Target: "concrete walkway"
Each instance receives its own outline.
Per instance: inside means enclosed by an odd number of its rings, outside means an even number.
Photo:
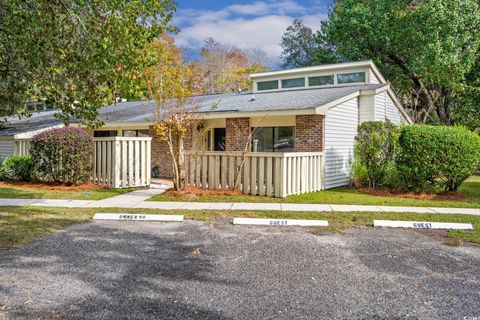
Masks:
[[[41,199],[6,199],[0,198],[0,206],[34,206],[57,207],[84,208],[139,208],[169,210],[257,210],[280,211],[307,211],[330,212],[403,212],[426,213],[480,215],[480,209],[468,208],[413,207],[395,206],[340,205],[330,204],[304,204],[282,203],[239,203],[191,202],[167,202],[145,201],[151,197],[165,192],[170,186],[161,184],[148,189],[137,190],[129,193],[101,200],[63,200]]]

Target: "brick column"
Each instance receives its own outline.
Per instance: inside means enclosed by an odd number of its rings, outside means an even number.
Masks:
[[[296,118],[295,141],[295,146],[296,152],[319,152],[323,151],[323,144],[324,130],[323,126],[324,120],[324,115],[297,115]]]
[[[153,126],[150,126],[150,134],[152,138],[151,149],[151,167],[159,166],[160,177],[169,178],[173,177],[172,169],[173,171],[173,164],[169,149],[167,142],[162,140],[154,134],[153,130]],[[192,132],[193,131],[189,130],[186,135],[184,141],[184,150],[192,150]]]
[[[226,151],[244,151],[245,149],[246,143],[249,143],[248,139],[250,135],[251,130],[250,125],[250,119],[246,117],[242,118],[226,118],[226,145],[225,147]]]

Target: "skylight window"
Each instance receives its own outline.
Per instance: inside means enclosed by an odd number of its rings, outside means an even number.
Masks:
[[[352,73],[338,74],[337,76],[337,80],[338,84],[356,83],[365,82],[366,77],[365,72],[355,72],[357,73]]]
[[[267,81],[257,82],[257,90],[261,91],[266,90],[273,90],[278,89],[278,80],[273,80],[271,81]]]
[[[319,76],[309,77],[308,80],[309,86],[314,86],[333,85],[334,83],[334,75],[326,75],[324,76]]]
[[[305,78],[301,77],[303,78],[298,78],[286,79],[282,80],[282,88],[289,88],[304,87],[305,85]]]

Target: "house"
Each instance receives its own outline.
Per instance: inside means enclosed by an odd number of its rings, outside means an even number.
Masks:
[[[187,162],[187,184],[207,188],[231,188],[233,182],[246,193],[264,195],[284,196],[289,194],[313,191],[347,185],[350,179],[354,145],[358,125],[366,120],[389,121],[397,124],[412,123],[391,88],[372,61],[360,61],[252,74],[253,92],[198,96],[194,98],[202,117],[191,130],[185,144],[188,155]],[[162,177],[171,177],[171,164],[166,143],[156,137],[148,138],[155,119],[155,103],[151,101],[134,101],[119,103],[101,108],[99,118],[106,123],[102,128],[93,132],[97,145],[95,169],[112,167],[109,179],[120,171],[126,178],[118,177],[115,186],[130,186],[136,174],[149,176],[151,171]],[[0,158],[20,153],[27,139],[35,133],[53,126],[62,126],[53,117],[54,111],[42,111],[24,120],[11,119],[9,127],[0,130]],[[143,146],[124,145],[126,141],[150,141]],[[105,182],[106,178],[94,174],[94,179]],[[116,145],[106,146],[105,142],[117,140]],[[136,169],[131,166],[143,162],[144,167]],[[148,177],[142,180],[144,185],[149,183]],[[103,159],[108,152],[109,162]],[[119,161],[116,168],[112,164]]]

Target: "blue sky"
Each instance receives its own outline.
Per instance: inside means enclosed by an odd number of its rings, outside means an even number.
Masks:
[[[201,47],[204,39],[210,37],[220,42],[237,46],[241,48],[258,48],[264,51],[274,63],[278,61],[281,51],[280,43],[282,35],[295,18],[299,18],[314,29],[318,29],[321,20],[325,19],[331,0],[283,0],[277,1],[267,0],[251,1],[227,0],[223,1],[205,0],[178,0],[177,12],[173,22],[182,30],[175,37],[177,45],[184,49],[190,55]]]

